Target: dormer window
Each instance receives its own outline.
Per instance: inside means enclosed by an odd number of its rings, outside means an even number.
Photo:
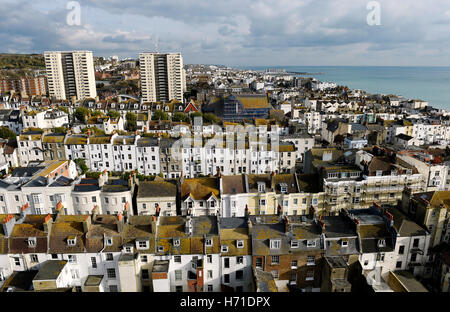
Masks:
[[[342,241],[341,243],[341,247],[348,247],[348,241]]]
[[[133,253],[133,246],[131,245],[125,245],[124,248],[124,252],[127,253]]]
[[[376,176],[382,176],[383,174],[384,173],[380,170],[379,170],[377,171],[376,172]]]
[[[292,240],[291,243],[291,248],[298,248],[299,247],[299,243],[298,240]]]
[[[148,249],[148,244],[149,246],[148,242],[149,244],[148,240],[140,240],[138,241],[137,242],[137,249],[140,250],[144,249]]]
[[[169,107],[167,105],[165,108],[165,111],[169,111]]]
[[[147,108],[147,106],[145,105],[141,108],[144,110],[148,109]]]
[[[161,106],[160,108],[160,105],[157,105],[156,109],[159,110],[160,110]]]
[[[182,106],[179,106],[179,110],[182,111],[183,110]]]
[[[244,241],[242,240],[237,240],[236,243],[237,248],[244,248]]]
[[[258,192],[262,193],[266,192],[265,191],[266,186],[264,182],[259,182],[257,183],[258,187]]]
[[[113,244],[113,238],[111,237],[107,237],[106,240],[106,246],[112,246]]]
[[[226,253],[228,252],[228,246],[226,245],[222,245],[221,248],[221,252]]]
[[[178,247],[180,246],[180,239],[178,238],[174,238],[173,241],[173,246]]]
[[[212,247],[213,245],[213,240],[211,239],[206,239],[205,241],[205,245],[208,247]]]
[[[281,240],[277,240],[271,239],[270,242],[270,249],[280,249],[281,245]]]
[[[28,238],[28,246],[31,247],[35,247],[36,245],[36,239],[35,237],[32,237]]]
[[[311,248],[316,247],[316,241],[314,240],[307,240],[307,247]]]
[[[412,175],[412,170],[410,169],[409,168],[406,172],[407,175]]]
[[[392,176],[397,176],[397,172],[394,170],[392,170],[391,173]]]
[[[385,247],[386,245],[386,241],[384,239],[380,239],[378,242],[378,247]]]
[[[70,236],[67,240],[67,245],[70,246],[75,246],[76,244],[76,237],[74,236]]]
[[[163,253],[164,251],[164,246],[159,246],[158,245],[157,250],[159,253]]]
[[[285,183],[281,183],[280,185],[281,193],[287,193],[287,184]]]

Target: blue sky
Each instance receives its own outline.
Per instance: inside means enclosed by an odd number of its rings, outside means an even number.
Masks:
[[[68,0],[36,0],[32,2],[21,0],[0,0],[0,28],[1,52],[18,53],[41,53],[48,50],[64,50],[83,49],[92,50],[96,56],[116,55],[136,58],[141,51],[154,51],[156,41],[161,52],[181,52],[186,63],[198,63],[240,65],[321,65],[450,66],[450,0],[379,0],[381,11],[381,26],[369,26],[365,20],[370,12],[367,8],[368,0],[148,0],[79,0],[81,11],[81,24],[72,26],[66,23]]]

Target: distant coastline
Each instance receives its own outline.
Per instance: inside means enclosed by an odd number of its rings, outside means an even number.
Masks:
[[[394,94],[408,98],[415,99],[421,99],[430,103],[433,107],[450,111],[450,67],[413,67],[391,66],[229,66],[237,69],[262,70],[273,68],[277,68],[284,69],[289,72],[307,73],[300,76],[313,76],[322,81],[334,82],[340,85],[344,85],[354,89],[362,89],[373,94]],[[320,75],[314,73],[321,73]]]

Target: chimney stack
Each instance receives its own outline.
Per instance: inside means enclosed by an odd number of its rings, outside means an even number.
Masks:
[[[8,215],[5,219],[3,225],[2,223],[3,230],[5,237],[9,237],[12,232],[15,225],[16,221],[15,217],[12,215]]]
[[[88,232],[91,225],[92,224],[91,217],[90,215],[86,215],[85,219],[83,221],[83,232],[86,233]]]
[[[44,231],[45,233],[49,233],[51,231],[52,223],[53,225],[53,220],[50,214],[48,214],[44,220],[43,227],[44,227]]]
[[[28,215],[30,212],[30,206],[28,202],[21,207],[20,218],[22,220],[24,220],[27,214]]]
[[[65,215],[65,210],[63,205],[61,201],[59,201],[56,207],[57,213],[59,215]]]
[[[98,207],[96,204],[92,210],[91,215],[92,213],[92,221],[95,221],[98,214]]]
[[[119,234],[120,233],[122,233],[124,229],[124,218],[121,212],[120,214],[119,212],[118,217],[118,221],[117,226]]]

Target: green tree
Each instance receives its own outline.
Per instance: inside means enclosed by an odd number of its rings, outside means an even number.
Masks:
[[[136,129],[137,122],[137,118],[136,114],[135,114],[131,112],[127,112],[126,117],[126,129],[129,131],[135,131]]]
[[[80,158],[81,159],[77,159],[74,161],[78,167],[82,170],[82,174],[85,174],[88,170],[88,168],[85,162],[85,160]]]
[[[86,116],[88,116],[90,112],[86,107],[78,107],[75,111],[74,116],[76,119],[83,123],[86,123]]]
[[[68,129],[65,127],[55,127],[51,129],[51,131],[52,133],[61,134],[67,133]]]
[[[173,117],[172,120],[174,121],[189,122],[189,117],[185,113],[177,112],[176,112]]]
[[[98,110],[95,110],[91,112],[91,116],[96,117],[102,116],[103,114],[102,112]]]
[[[69,115],[70,113],[69,114],[69,109],[67,107],[63,106],[59,106],[58,109],[59,110],[64,112]]]
[[[0,127],[0,137],[4,139],[16,139],[16,134],[10,128],[6,127]]]
[[[112,110],[108,111],[107,115],[113,118],[116,118],[121,116],[119,112],[115,110]]]
[[[156,110],[153,115],[152,118],[152,120],[167,120],[169,119],[167,114],[161,110]]]
[[[218,124],[220,120],[219,119],[217,116],[211,113],[207,113],[203,115],[203,119],[205,123],[207,123]]]

